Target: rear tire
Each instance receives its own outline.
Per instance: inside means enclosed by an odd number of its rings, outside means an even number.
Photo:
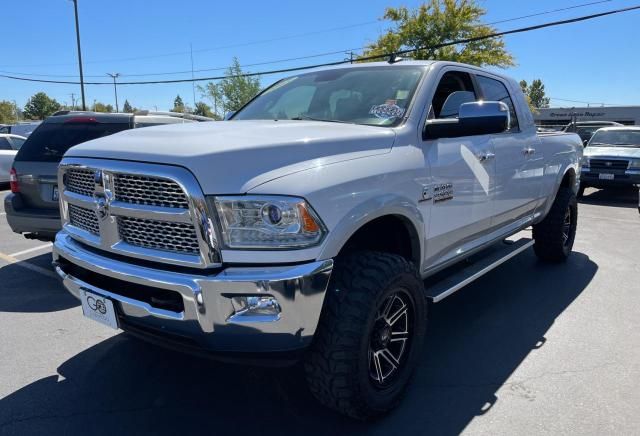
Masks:
[[[540,223],[533,225],[534,250],[536,254],[541,260],[554,263],[565,261],[571,253],[575,238],[578,216],[578,212],[576,196],[570,188],[565,188],[561,187],[547,216]]]
[[[363,252],[343,258],[337,262],[314,341],[305,360],[305,370],[309,387],[314,396],[323,404],[341,413],[357,419],[367,419],[388,412],[398,404],[407,386],[421,353],[426,327],[426,301],[423,283],[412,264],[401,256],[385,253]]]

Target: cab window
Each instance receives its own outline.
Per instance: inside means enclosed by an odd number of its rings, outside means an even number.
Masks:
[[[440,80],[436,89],[429,112],[429,119],[454,118],[458,117],[459,109],[462,104],[477,101],[477,94],[474,88],[472,79],[468,73],[456,71],[449,71],[444,74]]]
[[[510,115],[510,122],[509,131],[513,131],[518,130],[519,126],[514,104],[505,85],[500,81],[483,76],[477,76],[476,78],[483,95],[484,100],[489,101],[497,101],[505,103],[509,107]]]

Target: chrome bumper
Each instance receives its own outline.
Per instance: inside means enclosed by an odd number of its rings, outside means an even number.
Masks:
[[[153,268],[107,257],[77,242],[63,230],[56,237],[53,249],[54,266],[68,291],[78,299],[82,288],[114,300],[122,327],[132,326],[159,337],[184,338],[189,344],[212,351],[265,352],[295,350],[307,346],[315,333],[333,266],[332,259],[292,266],[226,268],[208,276],[202,270],[188,273]],[[118,294],[118,289],[107,289],[99,282],[102,275],[105,281],[113,279],[137,285],[179,293],[185,310],[176,312],[156,307],[149,303]],[[238,317],[231,298],[246,295],[272,296],[276,298],[281,309],[280,317],[266,320],[262,317]],[[69,264],[91,274],[92,280],[81,280],[70,272]]]

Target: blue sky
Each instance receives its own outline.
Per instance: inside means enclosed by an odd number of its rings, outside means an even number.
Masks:
[[[131,76],[141,74],[191,70],[190,44],[194,51],[195,70],[228,66],[233,56],[237,56],[242,64],[265,62],[361,47],[372,41],[388,27],[388,23],[377,20],[388,6],[417,6],[422,2],[413,0],[324,0],[320,2],[282,0],[275,2],[258,1],[164,0],[78,0],[86,81],[107,81],[106,72],[120,72],[123,76],[120,80],[152,80],[190,77],[192,73],[157,76]],[[638,79],[640,61],[637,32],[640,21],[640,10],[571,25],[505,37],[506,46],[516,58],[517,66],[506,71],[517,80],[542,78],[551,98],[586,101],[596,103],[640,105],[640,85]],[[4,4],[0,32],[3,41],[0,71],[72,77],[41,77],[65,80],[77,80],[77,64],[72,2],[67,0],[12,0]],[[193,100],[191,83],[175,84],[118,86],[120,106],[126,97],[137,108],[168,110],[179,93],[188,105]],[[586,3],[597,0],[539,1],[485,0],[479,2],[487,11],[484,22],[493,22]],[[15,100],[21,107],[34,92],[44,91],[61,102],[71,103],[71,93],[79,94],[79,86],[63,84],[45,84],[21,82],[0,78],[0,100]],[[494,25],[503,30],[633,5],[640,1],[612,1],[557,13]],[[342,53],[321,57],[246,68],[255,71],[343,59]],[[86,86],[88,106],[95,100],[114,104],[113,86]],[[553,99],[554,105],[571,107],[580,104]],[[282,76],[263,76],[261,84],[266,85]],[[221,71],[196,72],[196,77],[218,75]],[[196,89],[196,100],[201,99]]]

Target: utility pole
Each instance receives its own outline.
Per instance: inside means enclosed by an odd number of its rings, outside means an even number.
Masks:
[[[82,110],[86,110],[86,109],[83,72],[81,51],[80,38],[79,22],[78,15],[77,0],[71,0],[74,4],[75,19],[76,35],[77,45],[78,59],[80,80],[81,90],[82,106]]]
[[[118,101],[117,90],[117,86],[116,79],[121,75],[118,73],[107,73],[108,76],[112,77],[114,85],[115,103],[116,108],[116,112],[119,112]]]
[[[75,93],[70,93],[71,101],[71,110],[75,110]]]
[[[194,73],[194,69],[193,52],[192,45],[190,42],[190,49],[191,69],[192,86],[193,98],[193,110],[195,110],[196,106],[195,88]]]
[[[350,51],[348,52],[345,53],[349,56],[347,59],[344,60],[349,60],[350,63],[353,64],[354,58],[354,52],[352,51]]]

